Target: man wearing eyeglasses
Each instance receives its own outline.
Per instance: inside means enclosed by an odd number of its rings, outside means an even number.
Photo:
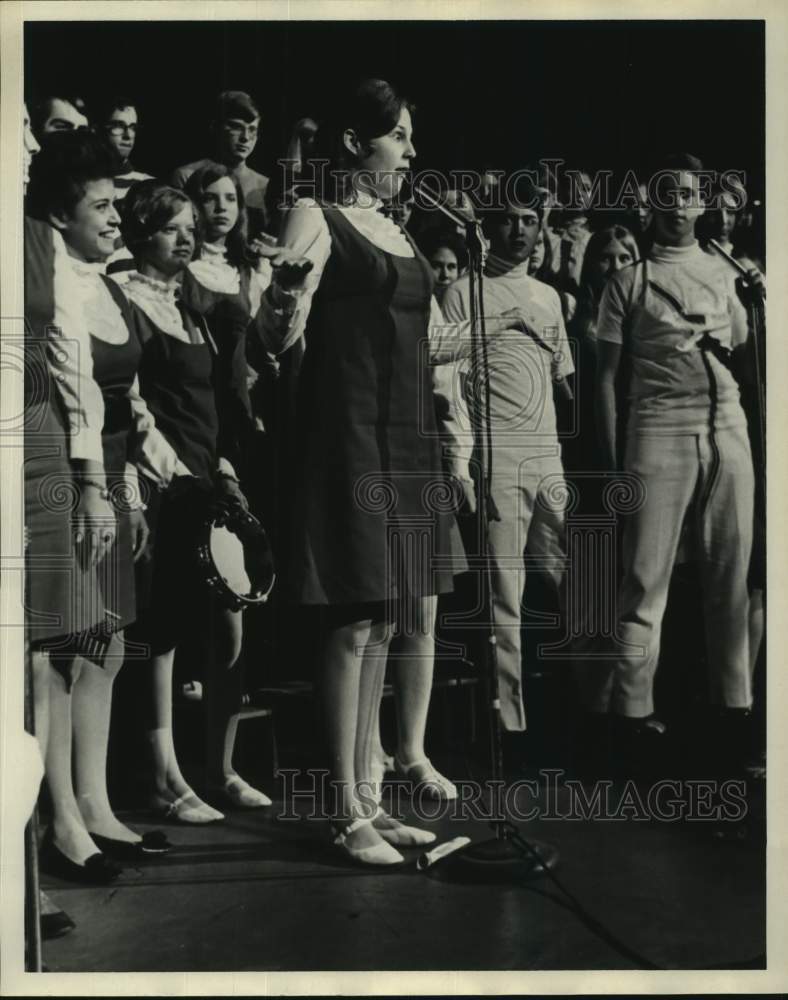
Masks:
[[[196,161],[177,168],[173,175],[172,182],[174,186],[183,188],[191,174],[208,163],[216,161],[230,168],[237,177],[243,191],[249,216],[251,236],[264,227],[265,218],[265,192],[270,179],[247,166],[247,160],[254,150],[257,142],[260,116],[259,111],[251,97],[246,93],[238,91],[225,91],[218,97],[211,128],[215,156]]]
[[[115,177],[115,187],[116,203],[124,198],[128,190],[133,184],[151,177],[152,176],[134,169],[130,159],[136,142],[138,127],[138,114],[135,102],[126,98],[116,97],[107,102],[100,117],[100,127],[104,133],[108,142],[117,152],[121,161],[120,171]]]

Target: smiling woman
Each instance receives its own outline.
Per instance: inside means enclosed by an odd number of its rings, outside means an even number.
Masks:
[[[72,130],[49,136],[31,166],[28,210],[53,229],[55,286],[56,324],[69,320],[68,334],[83,330],[88,336],[92,376],[101,393],[92,405],[100,436],[101,463],[95,462],[90,473],[77,477],[83,489],[106,502],[100,537],[101,553],[96,589],[107,614],[101,626],[62,645],[52,662],[59,670],[50,687],[50,742],[45,769],[53,803],[53,825],[41,860],[45,869],[77,882],[109,882],[121,872],[102,852],[135,857],[145,850],[143,838],[120,822],[111,810],[106,783],[107,742],[113,682],[124,658],[124,630],[135,618],[134,562],[144,553],[148,533],[136,475],[127,462],[136,444],[156,450],[165,444],[138,392],[136,380],[142,349],[125,297],[102,273],[117,238],[119,218],[115,208],[113,176],[117,163],[113,151],[88,130]],[[166,850],[166,839],[158,837],[159,849]],[[74,778],[71,766],[72,736],[74,749]],[[82,393],[79,405],[87,405]]]

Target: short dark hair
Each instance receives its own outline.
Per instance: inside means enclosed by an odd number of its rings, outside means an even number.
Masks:
[[[184,187],[184,191],[199,210],[205,193],[210,186],[222,178],[229,178],[234,185],[238,206],[238,220],[226,239],[227,258],[230,263],[238,267],[248,264],[247,253],[247,228],[248,224],[245,200],[242,187],[235,173],[223,164],[209,161],[190,175]],[[202,238],[204,238],[204,228],[201,221],[199,226]]]
[[[218,123],[232,118],[236,118],[249,122],[260,118],[259,109],[248,93],[231,90],[222,92],[217,98],[214,111],[214,122]]]
[[[696,173],[702,172],[704,168],[702,161],[697,157],[692,154],[685,152],[674,152],[664,154],[654,160],[652,174],[668,171],[684,171]]]
[[[183,205],[192,204],[191,200],[185,192],[156,179],[151,179],[138,182],[130,187],[122,202],[120,231],[125,244],[135,257],[140,249],[148,240],[174,217]]]
[[[107,98],[103,98],[95,104],[95,114],[94,119],[97,126],[105,126],[111,119],[113,112],[126,108],[132,108],[139,113],[139,104],[137,100],[127,96],[114,94]]]
[[[422,254],[429,260],[436,251],[441,248],[447,248],[455,254],[460,268],[467,266],[467,247],[464,240],[456,233],[447,229],[436,228],[428,230],[418,239],[418,246]]]
[[[491,208],[478,208],[477,213],[481,219],[483,227],[488,223],[492,223],[496,220],[507,214],[507,207],[514,207],[529,208],[536,212],[540,226],[544,220],[546,191],[535,184],[533,179],[527,171],[522,171],[512,192],[506,196],[503,203]],[[509,192],[509,183],[499,186],[500,191]]]
[[[60,93],[36,97],[28,104],[32,131],[38,135],[51,112],[52,104],[55,100],[60,100],[71,105],[81,114],[88,118],[86,103],[82,97],[74,95],[66,96]]]
[[[70,215],[85,195],[86,185],[92,181],[114,178],[120,168],[119,157],[104,139],[86,129],[51,133],[41,144],[41,150],[32,160],[26,200],[27,211],[36,218],[46,221],[52,213]]]

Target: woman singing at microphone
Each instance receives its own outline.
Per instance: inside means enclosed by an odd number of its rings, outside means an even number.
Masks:
[[[453,785],[433,767],[423,751],[434,655],[433,629],[438,594],[452,590],[454,514],[443,477],[431,363],[469,352],[468,331],[444,326],[433,297],[431,268],[406,234],[379,209],[396,197],[414,156],[410,106],[383,80],[367,80],[347,96],[321,126],[317,137],[332,161],[317,201],[302,199],[284,215],[280,251],[271,251],[274,279],[264,296],[255,324],[267,349],[279,355],[305,336],[305,350],[299,379],[295,486],[289,584],[294,601],[323,608],[323,704],[333,780],[335,844],[357,862],[393,865],[405,860],[396,847],[424,845],[433,834],[403,825],[365,801],[364,782],[374,790],[380,777],[375,760],[376,728],[388,650],[395,633],[400,641],[396,669],[409,677],[400,687],[398,770],[442,797],[452,797]]]

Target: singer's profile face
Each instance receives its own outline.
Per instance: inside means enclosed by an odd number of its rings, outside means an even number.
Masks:
[[[538,214],[532,209],[509,205],[504,212],[494,217],[486,227],[487,234],[490,240],[490,248],[492,253],[501,258],[516,263],[527,260],[532,252],[540,231]]]
[[[361,159],[357,175],[359,186],[385,201],[396,198],[410,168],[410,163],[416,154],[412,141],[412,126],[411,115],[407,108],[403,107],[396,125],[392,131],[386,135],[368,140],[369,153]]]

